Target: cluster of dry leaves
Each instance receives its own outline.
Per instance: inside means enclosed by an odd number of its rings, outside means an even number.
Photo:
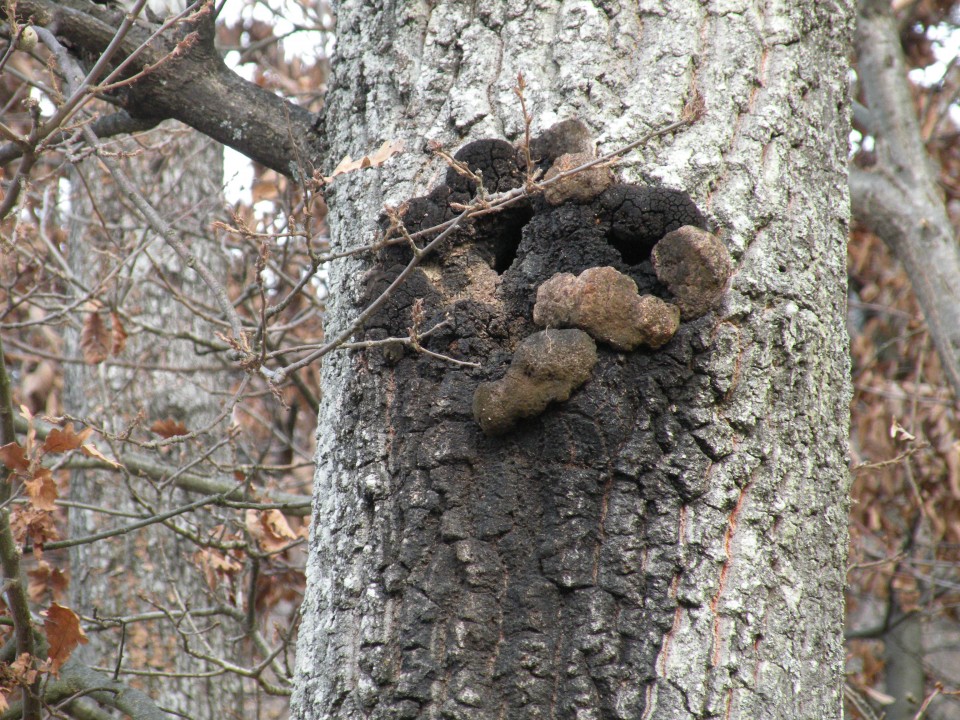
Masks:
[[[851,344],[854,388],[851,447],[853,478],[850,524],[851,552],[848,592],[848,623],[853,630],[881,626],[892,600],[901,611],[920,613],[935,635],[960,637],[960,448],[955,400],[949,390],[906,275],[878,238],[855,230],[849,248],[851,286]],[[852,677],[861,688],[884,687],[883,635],[881,631],[876,637],[849,642]],[[930,679],[952,689],[960,688],[959,643],[951,652],[916,659],[926,667]]]
[[[38,665],[34,661],[28,654],[20,654],[13,663],[0,665],[0,712],[6,711],[9,707],[8,697],[21,686],[32,686],[42,675],[49,674],[56,676],[61,667],[69,658],[77,646],[89,642],[80,624],[80,618],[70,609],[53,602],[48,608],[40,613],[44,617],[43,628],[44,636],[48,645],[47,658]]]
[[[35,567],[30,573],[29,593],[32,600],[38,602],[48,591],[57,597],[62,596],[67,584],[66,575],[61,569],[51,567],[43,558],[43,545],[60,537],[53,517],[59,492],[51,470],[42,463],[46,457],[75,451],[116,466],[88,441],[93,432],[89,427],[78,434],[70,422],[63,429],[55,428],[39,443],[32,413],[23,405],[20,410],[29,425],[24,444],[14,442],[0,447],[0,462],[8,470],[7,483],[23,485],[23,492],[13,492],[26,497],[27,503],[15,509],[12,525],[15,540],[23,547],[31,545],[34,549]],[[48,647],[47,658],[38,665],[23,653],[9,666],[0,666],[0,712],[8,708],[7,697],[20,685],[30,685],[43,673],[56,674],[78,645],[88,642],[78,616],[71,609],[53,601],[41,614],[44,618],[44,634]]]
[[[0,447],[0,461],[8,469],[7,482],[22,483],[30,506],[41,511],[53,511],[56,507],[55,502],[60,495],[50,469],[41,463],[49,454],[61,454],[76,450],[89,457],[95,458],[115,467],[121,466],[104,455],[91,443],[86,442],[94,432],[90,427],[76,434],[72,421],[62,429],[54,427],[41,442],[37,442],[37,434],[33,415],[26,406],[21,405],[21,413],[29,425],[24,445],[14,442]],[[32,539],[41,546],[47,541],[54,538],[38,536]]]

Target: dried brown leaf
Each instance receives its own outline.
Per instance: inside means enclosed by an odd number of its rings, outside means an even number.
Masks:
[[[162,420],[157,420],[150,426],[150,430],[164,438],[168,438],[176,436],[188,435],[189,431],[183,423],[170,418]]]
[[[103,455],[91,442],[83,445],[79,448],[83,454],[105,462],[116,468],[122,467],[121,463],[110,459]]]
[[[194,562],[203,574],[206,581],[211,590],[216,590],[223,581],[243,570],[243,565],[228,555],[220,551],[205,547],[194,554]]]
[[[18,544],[25,544],[29,540],[33,544],[35,553],[41,550],[45,542],[59,540],[60,536],[50,512],[38,509],[29,504],[21,504],[14,507],[11,513],[11,529]]]
[[[405,143],[401,140],[396,141],[385,141],[372,155],[368,156],[369,162],[369,166],[379,166],[383,164],[394,155],[399,154],[402,150]]]
[[[377,167],[382,165],[395,154],[399,154],[404,149],[404,141],[402,140],[386,141],[373,153],[356,160],[352,159],[349,154],[344,157],[329,176],[325,176],[324,181],[329,182],[339,175],[370,167]]]
[[[27,573],[29,578],[28,591],[30,600],[35,603],[39,603],[43,598],[46,592],[50,592],[54,600],[59,600],[64,596],[69,583],[67,576],[58,568],[54,568],[44,560],[40,560],[36,567]]]
[[[917,440],[915,436],[900,425],[898,421],[895,418],[892,422],[889,430],[890,438],[894,439],[898,438],[898,436],[907,441],[912,441]]]
[[[245,523],[248,530],[266,552],[277,552],[286,548],[294,541],[298,539],[297,534],[292,531],[286,519],[280,511],[275,509],[260,511],[248,509],[245,516]]]
[[[27,653],[22,653],[10,666],[11,673],[17,680],[19,684],[29,685],[35,682],[38,674],[33,665],[33,657]]]
[[[261,573],[258,579],[255,595],[255,608],[260,613],[266,612],[275,607],[282,601],[299,605],[305,584],[305,579],[302,572],[289,568],[282,571],[267,573]]]
[[[128,335],[119,316],[116,312],[111,312],[112,339],[110,351],[111,355],[116,356],[122,353],[125,348]]]
[[[50,469],[39,467],[33,476],[24,483],[30,503],[39,510],[52,511],[55,507],[55,500],[60,497]]]
[[[9,469],[15,471],[26,471],[30,465],[25,451],[17,442],[13,442],[0,447],[0,462]]]
[[[86,428],[80,433],[75,432],[73,423],[71,422],[62,430],[55,428],[51,430],[41,447],[44,452],[52,452],[61,453],[70,451],[79,448],[83,443],[93,432],[92,428]]]
[[[24,447],[29,454],[30,449],[34,447],[36,436],[36,429],[33,415],[26,405],[21,404],[19,408],[22,415],[27,422],[28,426],[26,441]]]
[[[49,646],[48,656],[51,663],[51,672],[57,674],[59,670],[79,644],[85,644],[89,641],[80,625],[79,617],[70,609],[53,602],[49,609],[40,614],[45,615],[44,630]]]
[[[98,364],[103,362],[108,356],[112,342],[111,333],[104,324],[99,312],[94,311],[89,313],[83,324],[80,339],[80,343],[85,361],[89,364]]]
[[[255,181],[251,189],[252,202],[255,204],[262,201],[276,201],[281,195],[281,179],[279,175],[273,171],[266,171]]]

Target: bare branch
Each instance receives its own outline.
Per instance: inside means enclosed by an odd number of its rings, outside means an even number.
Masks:
[[[18,653],[34,657],[36,653],[27,594],[27,584],[20,561],[21,552],[14,539],[10,523],[10,511],[5,505],[11,496],[10,471],[4,468],[3,476],[0,480],[0,545],[0,563],[5,580],[4,589],[6,602],[13,618]],[[16,441],[13,429],[13,411],[10,379],[7,373],[2,343],[0,338],[0,446]],[[40,720],[40,707],[35,696],[38,680],[32,688],[25,688],[22,715],[23,720]]]
[[[262,164],[290,177],[298,175],[297,158],[309,165],[315,161],[319,142],[314,115],[307,110],[245,80],[226,67],[213,45],[213,34],[200,29],[196,42],[182,48],[173,61],[163,62],[164,58],[177,51],[179,39],[170,31],[154,39],[155,27],[138,20],[128,31],[119,44],[116,59],[125,59],[140,51],[128,68],[129,74],[144,73],[132,88],[128,110],[143,118],[160,119],[174,118]],[[56,23],[57,33],[76,47],[98,55],[111,43],[123,21],[123,12],[84,0],[19,0],[16,6],[19,18],[26,23],[32,15],[37,24],[43,26]],[[176,28],[183,36],[213,19],[206,14],[192,20],[183,20]],[[222,112],[210,113],[210,107],[222,108]]]
[[[183,472],[175,467],[134,452],[118,454],[116,459],[129,473],[149,477],[158,481],[163,481],[175,476],[174,484],[181,490],[219,496],[240,507],[251,507],[259,509],[279,509],[288,515],[305,516],[310,515],[311,499],[305,496],[278,492],[270,492],[265,494],[274,501],[270,503],[256,502],[247,497],[242,487],[238,487],[236,482],[226,477],[218,478]],[[65,466],[75,469],[101,469],[117,471],[116,467],[97,459],[84,456],[76,456],[69,460]],[[41,421],[34,420],[38,437],[44,438],[52,427]],[[26,421],[17,415],[13,421],[18,431],[26,433]]]

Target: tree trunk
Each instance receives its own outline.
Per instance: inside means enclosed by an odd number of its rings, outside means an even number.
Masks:
[[[153,422],[171,419],[196,432],[210,424],[220,412],[226,373],[202,355],[189,337],[212,339],[209,325],[172,296],[186,297],[195,305],[212,304],[200,279],[125,205],[125,197],[109,174],[89,161],[73,174],[75,187],[70,262],[83,287],[95,288],[122,259],[130,262],[95,295],[105,307],[116,310],[130,336],[122,353],[100,365],[68,365],[66,376],[66,407],[71,414],[92,418],[113,433],[131,432],[135,439],[162,439],[148,431]],[[211,591],[193,559],[198,547],[159,523],[133,533],[71,548],[71,604],[78,613],[104,621],[82,652],[87,662],[112,671],[122,656],[120,678],[145,689],[161,707],[174,709],[192,718],[223,718],[225,706],[241,711],[240,679],[230,674],[212,674],[220,668],[185,652],[185,641],[195,652],[236,659],[231,639],[242,634],[228,618],[182,616],[183,609],[197,610],[231,604],[234,599],[225,585]],[[160,149],[145,154],[133,141],[123,147],[134,155],[122,164],[149,201],[179,230],[192,252],[223,275],[227,265],[210,233],[210,218],[221,210],[222,146],[176,124],[142,137]],[[75,506],[69,511],[70,537],[83,537],[129,523],[129,514],[142,516],[169,510],[197,499],[168,484],[113,472],[76,471],[71,478],[70,500],[119,513],[114,515]],[[161,452],[172,466],[204,457],[225,460],[224,450],[212,448],[214,433]],[[203,537],[220,521],[209,507],[171,521],[189,533]],[[123,630],[117,620],[156,611],[161,607],[171,612],[183,636],[167,618],[128,622]],[[69,335],[68,355],[82,358],[79,333]],[[105,310],[100,313],[108,328],[111,321]],[[190,466],[201,472],[203,463]]]
[[[523,139],[523,120],[513,88],[522,71],[536,134],[564,118],[581,118],[607,152],[674,121],[702,99],[707,114],[690,128],[650,144],[616,169],[625,181],[664,185],[689,192],[732,254],[737,271],[719,309],[685,322],[662,349],[619,352],[602,343],[588,381],[570,397],[501,436],[487,437],[472,416],[478,383],[500,378],[521,342],[537,330],[530,315],[538,286],[556,273],[609,265],[629,275],[644,289],[660,293],[649,262],[621,256],[595,203],[547,205],[541,199],[460,233],[424,264],[367,324],[360,340],[407,334],[417,300],[422,300],[422,330],[449,321],[423,344],[433,351],[482,365],[475,370],[421,354],[366,349],[341,352],[325,359],[312,538],[292,716],[301,718],[820,718],[841,716],[843,586],[845,580],[849,374],[845,328],[847,68],[853,2],[767,4],[762,14],[750,3],[552,1],[508,2],[339,3],[335,78],[325,107],[330,163],[401,137],[409,150],[385,167],[337,177],[328,195],[332,240],[341,251],[371,241],[382,206],[425,195],[443,180],[447,168],[422,152],[430,139],[453,151],[469,138]],[[394,277],[401,249],[338,263],[331,270],[327,337],[334,337]]]

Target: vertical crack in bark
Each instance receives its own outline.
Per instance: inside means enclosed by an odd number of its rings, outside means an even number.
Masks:
[[[725,557],[717,582],[717,588],[711,600],[710,607],[713,618],[713,647],[711,655],[711,663],[714,668],[719,665],[723,651],[720,604],[734,561],[733,546],[733,540],[736,533],[740,512],[747,497],[749,485],[742,489],[733,509],[729,515],[723,542]]]

